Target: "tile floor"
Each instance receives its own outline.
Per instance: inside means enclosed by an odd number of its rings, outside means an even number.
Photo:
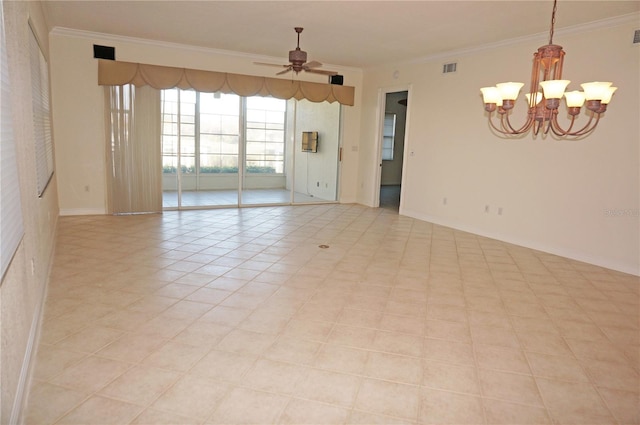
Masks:
[[[161,215],[61,217],[37,356],[24,423],[31,424],[483,424],[631,424],[639,422],[639,278],[405,217],[388,210],[352,205],[307,206],[172,212]]]

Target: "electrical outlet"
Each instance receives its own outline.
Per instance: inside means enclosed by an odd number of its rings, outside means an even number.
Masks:
[[[489,213],[489,209],[490,209],[489,205],[485,205],[485,209],[484,211],[485,213]]]
[[[318,180],[317,185],[317,187],[320,187],[320,183]]]

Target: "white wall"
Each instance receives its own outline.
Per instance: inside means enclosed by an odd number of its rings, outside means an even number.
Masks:
[[[42,47],[45,58],[49,56],[47,31],[39,2],[16,2],[4,1],[3,6],[10,78],[13,131],[16,143],[16,151],[24,228],[24,236],[7,271],[0,284],[0,400],[0,423],[5,424],[17,422],[28,382],[29,367],[34,349],[46,286],[54,248],[55,227],[58,216],[58,192],[55,179],[48,185],[42,197],[38,199],[36,185],[34,129],[31,96],[31,85],[29,55],[29,24],[30,20]]]
[[[603,26],[572,33],[556,32],[555,39],[566,51],[564,77],[573,80],[570,89],[578,89],[580,81],[613,81],[619,88],[595,132],[581,141],[534,138],[530,135],[518,140],[505,140],[492,135],[478,88],[504,81],[529,81],[532,53],[540,46],[546,44],[546,36],[509,45],[418,63],[384,67],[364,71],[360,147],[359,202],[370,206],[374,201],[374,181],[377,143],[378,91],[387,87],[411,84],[413,89],[409,96],[407,152],[413,152],[405,164],[402,214],[619,270],[640,275],[639,222],[639,104],[640,46],[631,44],[638,20],[637,15],[632,19],[620,19]],[[455,74],[441,75],[442,64],[457,60],[458,70]],[[522,103],[516,110],[516,122],[525,121]],[[610,210],[619,211],[621,215],[609,215]]]
[[[253,65],[255,58],[245,55],[235,55],[207,49],[74,31],[56,27],[50,34],[51,53],[51,79],[54,111],[53,120],[56,137],[56,162],[61,214],[102,214],[106,212],[103,98],[102,88],[97,85],[97,60],[93,59],[93,43],[116,47],[116,60],[256,75],[273,76],[272,68]],[[343,131],[343,138],[348,154],[343,157],[342,202],[353,202],[356,197],[356,181],[354,177],[358,167],[359,104],[361,81],[361,71],[326,65],[344,74],[345,84],[356,87],[356,106],[344,108],[345,121]],[[298,78],[311,81],[326,82],[326,76],[302,73]]]

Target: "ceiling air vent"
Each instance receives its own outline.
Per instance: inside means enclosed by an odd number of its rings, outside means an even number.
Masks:
[[[635,30],[634,35],[633,43],[636,44],[640,43],[640,30]]]
[[[443,74],[452,73],[456,72],[457,64],[457,63],[453,62],[455,63],[448,63],[443,65]]]

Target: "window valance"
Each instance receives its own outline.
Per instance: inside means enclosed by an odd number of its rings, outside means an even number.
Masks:
[[[98,85],[115,86],[130,84],[141,86],[148,85],[157,89],[167,89],[177,87],[183,89],[194,89],[201,92],[212,92],[233,93],[243,96],[268,95],[281,99],[306,99],[313,102],[336,101],[344,105],[354,106],[354,87],[247,75],[162,66],[107,60],[99,60],[98,75]]]

